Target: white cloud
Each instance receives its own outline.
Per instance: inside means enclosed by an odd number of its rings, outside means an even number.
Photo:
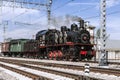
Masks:
[[[99,9],[100,5],[100,1],[98,2],[92,2],[94,3],[86,2],[77,2],[75,4],[75,2],[67,4],[70,6],[77,6],[81,5],[88,6],[96,6],[96,9]],[[120,4],[120,0],[106,0],[107,8],[109,8]],[[95,0],[93,0],[93,1],[94,1]]]
[[[94,2],[92,3],[88,2],[84,2],[80,3],[82,2],[78,2],[74,3],[76,2],[72,3],[67,4],[71,6],[84,5],[96,5],[96,6],[100,4],[99,2],[101,1],[98,2]],[[106,0],[107,6],[110,7],[115,6],[119,4],[120,4],[120,0]]]
[[[22,28],[24,29],[17,29],[9,32],[6,34],[10,34],[6,37],[19,38],[23,38],[27,36],[28,34],[29,36],[29,31],[30,30],[26,29]]]
[[[120,29],[119,26],[120,21],[119,23],[120,19],[118,16],[117,18],[117,14],[115,18],[115,16],[108,16],[107,19],[107,26],[109,26],[109,28],[114,28],[119,30]]]
[[[42,14],[40,11],[31,9],[19,8],[15,8],[13,13],[13,8],[9,7],[2,7],[2,15],[0,11],[0,23],[5,20],[10,20],[8,25],[7,28],[8,26],[6,33],[7,34],[6,37],[9,38],[9,37],[16,38],[31,38],[32,35],[37,33],[38,30],[39,32],[39,30],[47,28],[46,26],[42,26],[41,26],[41,23],[42,23],[42,25],[45,25],[46,20],[44,19],[45,17],[43,16],[42,18],[40,17]],[[3,26],[0,26],[0,34],[1,32],[0,38],[0,42],[3,41],[3,35],[2,37],[3,33]],[[38,20],[39,18],[40,20],[38,22],[39,24],[30,25],[24,24],[21,23],[28,23],[33,24],[31,23]],[[14,22],[20,22],[20,24],[16,24],[15,26]],[[41,22],[40,24],[39,22]],[[43,24],[42,22],[44,22]]]
[[[109,8],[117,5],[120,4],[120,0],[107,0],[106,2],[107,4],[108,9]]]
[[[6,37],[9,38],[9,37],[14,38],[31,38],[32,36],[33,35],[34,35],[39,31],[43,29],[47,29],[49,27],[45,24],[47,24],[46,16],[46,13],[45,12],[41,12],[40,10],[29,9],[21,8],[14,8],[13,10],[13,7],[2,7],[2,10],[1,8],[0,6],[0,23],[5,20],[10,20],[9,23],[8,27],[6,31]],[[0,38],[0,42],[3,41],[3,26],[0,26],[0,34],[1,32]],[[9,2],[9,4],[6,3],[8,2],[4,2],[5,5],[8,5],[12,3]],[[20,22],[20,24],[16,24],[15,26],[14,22]],[[28,25],[25,23],[34,24],[32,25]],[[2,15],[1,12],[1,10],[2,11]],[[33,23],[36,22],[36,24]],[[45,15],[43,15],[44,13]],[[18,5],[19,7],[19,4]]]
[[[3,20],[14,20],[12,19],[17,20],[21,20],[21,18],[29,17],[31,16],[31,18],[37,18],[37,17],[41,15],[40,11],[36,10],[29,9],[19,8],[15,8],[13,11],[13,8],[7,7],[3,7],[2,10],[2,15],[1,13],[2,19]],[[29,18],[25,18],[27,19]],[[8,13],[9,13],[9,14],[8,15]],[[33,17],[33,16],[34,16],[35,17]]]
[[[111,33],[109,39],[116,40],[120,40],[120,36],[119,38],[120,33],[116,32],[118,33]]]
[[[46,29],[44,25],[43,27],[42,24],[40,28],[40,26],[25,26],[21,28],[16,29],[11,31],[8,31],[6,37],[9,38],[17,39],[22,38],[31,39],[34,34],[35,36],[37,32],[41,30],[41,28],[44,29]]]
[[[6,32],[6,38],[18,39],[23,38],[28,39],[32,39],[33,34],[34,35],[36,35],[37,32],[44,29],[48,29],[47,28],[46,26],[48,25],[30,25],[32,26],[28,25],[30,26],[26,25],[17,25],[13,27],[15,28],[16,26],[16,29],[11,29],[10,27],[7,27]],[[0,34],[1,32],[0,38],[0,42],[3,41],[3,27],[0,27]],[[20,27],[21,26],[23,27]]]
[[[119,38],[120,32],[120,25],[119,27],[120,21],[119,23],[120,19],[119,17],[116,16],[118,15],[113,15],[115,16],[107,16],[107,19],[106,22],[107,20],[106,25],[107,32],[106,30],[108,36],[110,33],[110,37],[108,38],[113,39],[120,40],[120,36]],[[99,27],[100,29],[100,19],[99,18],[97,19],[89,19],[88,22],[89,20],[91,25],[92,24],[94,26],[96,26],[96,31]]]
[[[7,33],[7,37],[18,38],[32,38],[32,35],[36,34],[39,30],[43,29],[47,29],[48,27],[48,26],[44,24],[47,24],[46,16],[42,16],[41,18],[41,15],[43,15],[40,11],[36,10],[28,9],[15,8],[14,12],[14,16],[13,13],[13,8],[7,7],[3,7],[3,13],[2,17],[4,21],[4,19],[9,19],[14,18],[14,20],[22,23],[23,21],[23,23],[27,22],[30,23],[30,21],[32,25],[32,23],[36,23],[38,24],[29,26],[21,25],[9,25],[8,29],[9,28],[14,28],[14,30],[10,31],[12,30],[8,30]],[[116,17],[112,18],[114,17],[110,18],[109,18],[107,22],[107,31],[109,35],[110,33],[110,38],[115,39],[120,39],[120,37],[118,37],[120,34],[119,30],[120,31],[119,25],[118,27],[120,19]],[[120,4],[120,0],[107,0],[107,5],[108,7],[112,7],[117,5]],[[97,6],[100,4],[98,3],[89,3],[85,2],[87,3],[69,3],[68,5],[72,6],[85,5],[85,6],[88,5],[92,6],[93,5]],[[99,27],[99,19],[95,20],[97,19],[90,19],[90,23],[95,26]],[[65,24],[64,22],[66,21],[60,17],[57,18],[62,20],[57,22],[59,22],[59,26],[57,27],[61,27],[60,26]],[[4,33],[3,32],[3,27],[0,28],[0,33]],[[0,36],[0,41],[2,41],[2,34]],[[1,15],[0,17],[1,19]],[[18,16],[20,17],[17,17]]]

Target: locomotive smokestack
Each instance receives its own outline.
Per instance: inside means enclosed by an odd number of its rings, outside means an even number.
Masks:
[[[84,28],[84,20],[80,20],[80,27],[83,28]]]

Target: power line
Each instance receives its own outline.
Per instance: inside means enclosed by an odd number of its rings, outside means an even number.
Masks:
[[[22,4],[32,4],[37,5],[46,6],[48,4],[41,4],[37,2],[32,2],[28,1],[30,2],[26,1],[22,0],[23,1],[17,0],[14,2]],[[1,0],[4,1],[9,2],[13,2],[15,1],[13,0]]]
[[[22,15],[23,15],[27,12],[29,11],[25,10],[24,12],[20,13],[20,14],[15,16],[15,17],[9,19],[9,20],[13,20],[14,19],[21,16]]]
[[[46,16],[46,14],[42,14],[39,18],[41,18],[45,16]],[[38,21],[33,22],[33,24],[37,24],[40,20],[36,20]]]
[[[95,15],[97,16],[92,16],[84,18],[85,19],[90,19],[99,17],[101,15]]]
[[[120,13],[120,11],[116,11],[112,12],[107,14],[108,15]]]
[[[95,6],[91,6],[77,11],[72,12],[72,14],[76,13],[80,11],[86,11],[93,8]]]
[[[60,8],[73,1],[75,0],[71,0],[69,1],[68,1],[65,3],[61,5],[54,9],[52,10],[55,11]],[[45,16],[46,15],[44,14],[39,17],[40,18]],[[32,24],[35,24],[39,22],[40,21],[37,21]],[[50,14],[55,14],[53,12]]]
[[[90,19],[100,17],[100,15],[96,15],[94,16],[83,18],[86,19]],[[116,11],[106,14],[108,16],[114,14],[120,13],[120,11]]]
[[[52,10],[55,11],[59,9],[59,8],[63,7],[69,3],[75,0],[71,0],[69,1],[68,1],[54,9]]]
[[[2,6],[9,7],[22,8],[33,9],[40,10],[38,8],[34,8],[34,6],[48,6],[48,5],[43,3],[37,2],[33,2],[33,0],[32,1],[28,0],[2,0],[2,2],[4,2],[4,4],[2,4]],[[5,2],[9,2],[11,4],[5,4],[6,3]],[[30,5],[31,5],[33,6],[28,6]],[[15,5],[13,4],[16,3]],[[27,6],[25,6],[26,4]],[[20,5],[17,5],[18,4]],[[1,0],[0,0],[0,1],[1,1]]]
[[[49,6],[47,3],[45,4],[46,3],[42,4],[41,5],[40,0],[38,4],[38,2],[35,2],[31,1],[33,2],[29,1],[28,3],[28,0],[26,1],[24,0],[20,1],[16,0],[1,0],[7,2],[12,2],[13,3],[15,1],[15,2],[20,4],[21,8],[23,8],[23,4],[29,5],[27,4],[31,5],[29,4],[34,4],[34,6],[38,6],[36,5],[41,6]],[[16,16],[12,18],[9,18],[11,19],[9,20],[14,19],[26,13],[27,12],[29,11],[24,11],[26,12],[23,12]],[[14,6],[10,5],[11,7],[15,6],[15,8],[18,8],[20,6],[12,5]],[[4,6],[6,5],[2,5],[0,6]],[[27,7],[25,6],[24,6],[25,8]],[[40,18],[42,17],[41,15]],[[31,7],[30,9],[32,9]],[[2,16],[1,14],[0,16]],[[33,6],[32,5],[32,7],[33,7]],[[44,15],[43,14],[43,16],[44,16]]]

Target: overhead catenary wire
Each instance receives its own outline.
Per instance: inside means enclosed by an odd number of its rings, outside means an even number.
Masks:
[[[75,0],[70,0],[68,1],[63,4],[59,6],[54,9],[53,8],[53,12],[63,7],[73,1]],[[91,7],[90,5],[90,7],[83,9],[73,12],[72,11],[73,14],[80,11],[85,11],[90,9],[94,6]],[[96,16],[92,16],[84,18],[85,19],[90,19],[99,17],[99,15],[94,15]],[[39,17],[40,18],[46,16],[46,14],[44,14]],[[16,17],[17,16],[13,17],[16,18],[22,15],[22,13],[19,13],[21,14]],[[39,21],[37,20],[38,21],[34,23],[36,23]],[[113,11],[112,13],[114,14]],[[30,0],[26,0],[28,1]],[[108,13],[107,15],[109,15]],[[55,1],[56,3],[56,0]],[[57,0],[57,1],[58,1],[59,0]],[[28,5],[28,2],[27,3]],[[40,4],[40,3],[39,2],[39,4]],[[116,13],[116,12],[115,11],[115,13]],[[118,13],[119,13],[119,12],[118,11]]]
[[[53,11],[55,11],[64,6],[73,1],[75,0],[71,0],[69,1],[68,1],[54,9]],[[24,14],[25,13],[21,13],[21,14],[13,18],[12,19],[16,18]],[[45,14],[41,16],[40,17],[40,18],[45,16]],[[35,25],[38,21],[34,23]],[[27,1],[26,3],[28,4]],[[22,5],[23,7],[23,2]]]
[[[94,15],[96,16],[92,16],[84,18],[85,19],[90,19],[100,17],[100,15]],[[117,14],[120,13],[120,11],[113,11],[115,12],[111,12],[105,15],[107,15],[108,16],[113,14]]]
[[[86,11],[91,9],[95,7],[93,6],[88,7],[83,9],[81,9],[70,13],[74,14],[81,11]]]
[[[14,2],[15,1],[15,2],[17,5],[14,6],[16,8],[36,9],[36,10],[39,10],[38,8],[33,8],[34,6],[46,6],[47,4],[42,4],[39,2],[39,0],[36,2],[32,0],[30,1],[30,0],[2,0],[2,2],[4,2],[4,4],[2,6],[6,6],[6,7],[13,7],[12,5],[13,5]],[[29,7],[24,5],[32,5],[32,7]],[[8,1],[10,4],[6,4]],[[18,5],[19,4],[19,5]]]
[[[14,19],[18,18],[19,17],[22,15],[24,15],[27,11],[28,13],[28,9],[27,9],[23,12],[15,16],[14,17],[14,13],[15,9],[14,8],[15,8],[17,7],[14,7],[15,5],[15,0],[11,3],[13,3],[13,13],[13,17],[7,20],[8,21],[13,20],[14,23]],[[27,5],[29,0],[27,0],[26,4],[27,2]],[[20,6],[23,6],[23,2],[22,5]],[[29,7],[29,5],[26,6]],[[1,14],[0,16],[2,16]]]
[[[52,10],[52,14],[54,14],[53,11],[55,11],[59,9],[60,8],[61,8],[69,3],[73,1],[74,1],[76,0],[71,0],[69,1],[68,1],[61,5]],[[41,16],[40,17],[40,18],[45,16],[45,14]],[[39,21],[37,21],[32,24],[35,24]]]
[[[68,1],[63,4],[59,6],[52,10],[54,11],[58,10],[58,9],[63,7],[69,3],[73,1],[74,1],[76,0],[72,0]]]
[[[60,8],[61,8],[73,1],[74,1],[76,0],[72,0],[68,1],[65,3],[59,6],[52,10],[52,16],[54,13],[53,12],[59,9]],[[95,7],[96,6],[91,6],[77,11],[72,12],[72,14],[82,11],[86,11]],[[45,14],[41,16],[39,17],[44,17],[45,15]],[[34,22],[35,25],[38,21],[35,21],[37,22]]]

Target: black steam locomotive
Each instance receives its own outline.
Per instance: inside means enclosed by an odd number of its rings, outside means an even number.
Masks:
[[[81,20],[80,23],[80,27],[78,27],[75,23],[71,25],[71,28],[67,28],[66,26],[62,26],[60,31],[55,29],[51,29],[39,31],[36,35],[36,40],[39,41],[40,45],[38,46],[42,49],[39,50],[42,50],[42,53],[45,53],[48,58],[51,59],[63,59],[70,60],[68,59],[75,60],[80,60],[87,59],[89,60],[95,55],[94,44],[91,44],[90,39],[90,34],[84,26],[84,20]]]
[[[39,31],[36,35],[36,39],[35,40],[25,39],[21,39],[11,40],[10,42],[2,43],[2,52],[6,57],[6,55],[8,56],[21,57],[38,58],[56,59],[65,60],[79,60],[88,59],[88,60],[92,59],[95,54],[94,45],[95,44],[91,44],[90,38],[91,38],[90,32],[84,27],[84,20],[82,20],[81,19],[80,24],[79,28],[78,25],[74,24],[71,25],[71,28],[67,28],[66,26],[62,26],[61,29],[61,30],[52,29],[44,30]]]

